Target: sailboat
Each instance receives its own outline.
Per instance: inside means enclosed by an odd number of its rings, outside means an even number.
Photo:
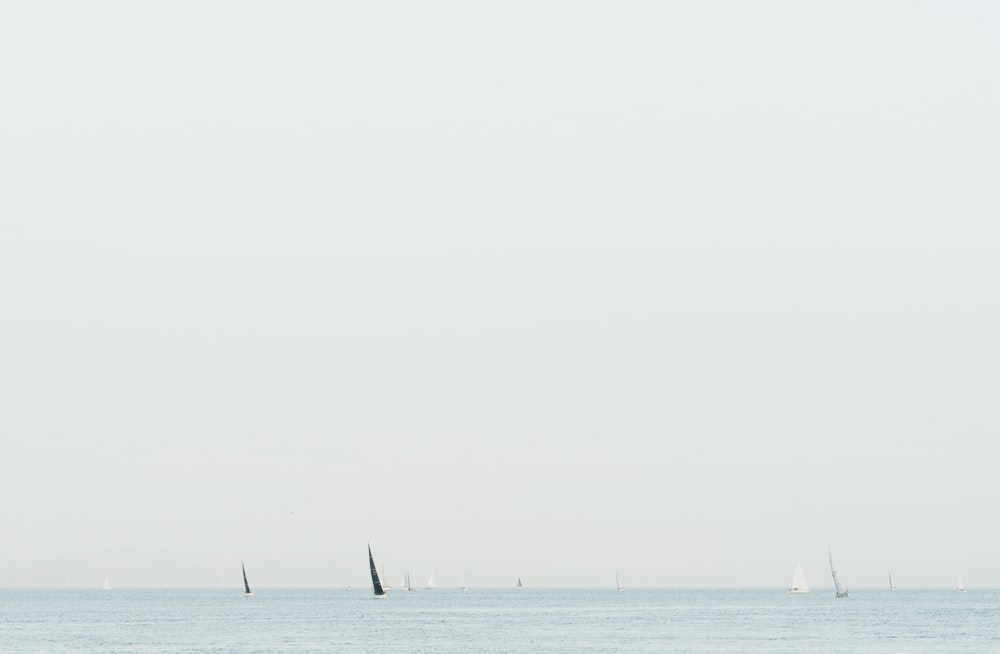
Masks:
[[[804,576],[803,570],[800,562],[797,561],[791,587],[789,588],[789,592],[793,594],[805,594],[809,592],[809,588]]]
[[[417,589],[413,586],[412,579],[412,573],[407,572],[405,578],[406,589],[409,591],[413,591]]]
[[[253,592],[250,588],[248,582],[245,570],[245,565],[241,561],[241,566],[243,574],[243,578],[245,589],[245,596],[253,596]]]
[[[386,583],[384,585],[384,590],[388,591],[392,590],[392,586],[387,583],[387,577],[385,573],[384,566],[383,567],[381,576],[381,580],[382,579],[386,580]]]
[[[425,589],[435,589],[436,587],[433,571],[429,576]]]
[[[111,590],[111,586],[110,584],[109,577],[106,577],[103,584],[102,589],[105,590]]]
[[[832,557],[832,553],[828,546],[828,551],[831,569],[831,572],[835,586],[836,598],[844,598],[848,597],[848,591],[839,578],[839,574],[834,564]]]
[[[517,588],[523,588],[523,585],[520,577],[518,577],[517,584]]]
[[[370,569],[374,593],[375,598],[383,598],[387,597],[387,592],[382,588],[369,544],[368,546]]]
[[[955,592],[966,592],[961,576],[959,576],[956,582],[954,589]]]
[[[618,571],[616,571],[616,581],[617,591],[623,593],[624,589],[620,582],[619,575]]]
[[[893,583],[891,573],[889,573],[889,587],[890,591],[896,591],[896,587]]]
[[[466,584],[464,576],[464,572],[463,571],[460,575],[459,586],[458,586],[460,590],[464,592],[468,592],[468,588]]]

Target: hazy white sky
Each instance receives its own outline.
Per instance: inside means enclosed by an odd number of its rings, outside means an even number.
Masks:
[[[1000,585],[997,467],[1000,377],[1000,184],[1000,7],[987,2],[492,3],[4,2],[0,11],[0,584],[75,585],[238,586],[241,558],[256,586],[365,584],[367,541],[393,584],[406,568],[453,586],[461,569],[471,585],[611,585],[617,568],[630,586],[787,586],[799,558],[812,587],[831,586],[825,548],[830,543],[847,586],[883,585],[890,569],[898,585]]]

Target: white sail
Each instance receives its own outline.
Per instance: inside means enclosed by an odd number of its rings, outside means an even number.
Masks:
[[[804,594],[809,592],[809,588],[805,578],[803,570],[800,562],[797,562],[794,573],[792,584],[789,590],[790,593],[797,594]]]
[[[891,573],[889,575],[889,585],[890,591],[895,591],[896,587],[893,583]]]
[[[436,585],[434,575],[432,571],[429,576],[425,589],[435,589]]]
[[[832,558],[832,552],[828,549],[832,577],[835,585],[836,597],[841,598],[848,597],[848,591],[841,581],[839,575]]]
[[[110,590],[111,588],[109,577],[106,577],[103,584],[102,589],[105,590]]]
[[[458,588],[464,592],[468,591],[468,588],[465,581],[464,573],[463,571],[460,575],[459,584]]]
[[[966,592],[961,576],[959,576],[956,582],[954,589],[955,592]]]
[[[618,571],[616,571],[616,582],[617,590],[621,593],[624,589],[620,582],[619,575]]]

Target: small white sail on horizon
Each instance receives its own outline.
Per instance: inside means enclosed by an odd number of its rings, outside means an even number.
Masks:
[[[889,576],[889,587],[890,591],[896,591],[896,587],[893,583],[891,573],[890,571]]]
[[[109,577],[106,577],[103,584],[102,589],[105,590],[111,590],[111,586],[110,584]]]
[[[459,585],[458,587],[461,591],[465,592],[469,591],[465,581],[464,572],[460,573]]]
[[[809,588],[805,578],[803,570],[800,562],[797,561],[794,573],[791,587],[789,589],[789,593],[796,594],[804,594],[809,593]]]
[[[954,587],[954,592],[966,592],[962,578],[959,576]]]
[[[828,551],[832,576],[835,586],[836,598],[844,598],[848,597],[848,591],[839,578],[839,574],[835,566],[829,546],[828,547]]]
[[[436,589],[435,577],[432,571],[429,576],[426,584],[425,589]]]
[[[619,592],[623,592],[624,590],[623,586],[621,585],[618,571],[616,571],[616,581],[617,591]]]

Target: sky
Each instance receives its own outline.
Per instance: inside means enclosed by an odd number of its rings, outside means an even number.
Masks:
[[[1000,6],[989,2],[508,2],[502,3],[12,2],[0,9],[0,586],[145,587],[240,587],[240,561],[257,588],[365,586],[368,542],[391,584],[411,570],[420,584],[433,571],[438,585],[503,586],[611,586],[616,569],[628,587],[787,587],[799,560],[812,587],[830,587],[828,545],[848,587],[896,585],[1000,587],[997,462],[1000,377],[1000,157]]]

